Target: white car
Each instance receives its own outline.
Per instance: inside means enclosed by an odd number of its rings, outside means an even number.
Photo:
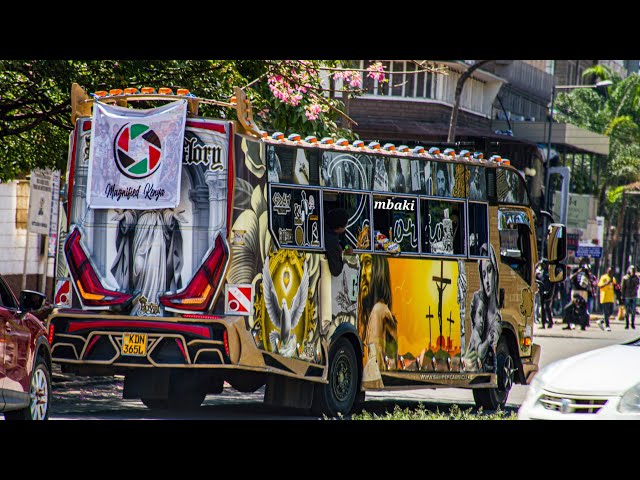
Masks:
[[[640,420],[640,338],[624,344],[613,345],[584,353],[551,363],[540,370],[533,379],[526,397],[518,412],[518,419],[544,420],[629,419]]]

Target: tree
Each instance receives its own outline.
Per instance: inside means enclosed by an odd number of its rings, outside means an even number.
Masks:
[[[34,168],[55,168],[63,170],[66,164],[69,134],[73,129],[71,122],[70,92],[72,83],[78,83],[89,93],[113,88],[170,87],[174,92],[179,88],[187,88],[197,96],[228,102],[233,97],[235,85],[242,87],[258,112],[257,120],[265,128],[305,134],[336,135],[346,133],[335,122],[343,114],[342,103],[333,96],[325,96],[325,88],[320,72],[324,70],[335,77],[343,79],[344,89],[352,95],[357,95],[361,86],[363,73],[384,80],[384,70],[380,63],[375,63],[364,73],[344,67],[344,62],[333,60],[322,61],[292,60],[123,60],[80,61],[76,60],[0,60],[0,155],[0,180],[6,181],[23,176]],[[203,115],[227,118],[235,118],[235,111],[216,106],[202,104],[199,109]]]
[[[465,82],[469,79],[474,71],[492,60],[479,60],[467,68],[467,70],[462,73],[457,82],[454,97],[454,103],[451,114],[447,142],[451,143],[455,142],[457,124],[457,120],[461,96]]]
[[[606,89],[606,94],[595,89],[578,89],[559,95],[556,101],[557,111],[553,115],[559,122],[567,122],[586,129],[609,136],[610,142],[610,152],[608,161],[600,165],[600,182],[594,189],[598,195],[598,214],[608,219],[610,225],[617,225],[613,240],[607,245],[607,253],[613,251],[618,241],[627,203],[624,191],[638,188],[637,182],[640,178],[640,100],[640,76],[635,73],[623,79],[606,66],[598,65],[584,71],[583,76],[594,76],[599,80],[610,80],[614,83]]]

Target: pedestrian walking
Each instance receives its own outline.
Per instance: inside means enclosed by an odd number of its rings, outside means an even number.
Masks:
[[[597,322],[599,326],[602,330],[611,331],[609,319],[613,312],[614,301],[615,297],[615,290],[616,282],[612,268],[608,268],[605,274],[602,275],[599,280],[597,285],[600,290],[600,300],[603,310],[603,321],[602,319]]]
[[[538,285],[538,289],[541,306],[541,324],[543,329],[547,328],[551,329],[554,323],[551,308],[551,304],[555,294],[555,284],[550,281],[549,274],[549,264],[546,259],[542,259],[538,264],[536,270],[536,281]]]
[[[636,300],[638,292],[638,287],[640,283],[640,277],[636,276],[635,266],[631,265],[627,270],[627,274],[623,277],[621,285],[622,295],[624,300],[625,312],[625,320],[626,324],[625,329],[629,329],[629,322],[631,319],[631,328],[635,330]]]
[[[589,323],[590,312],[587,305],[589,292],[591,288],[591,273],[588,264],[583,260],[579,266],[574,268],[570,276],[571,290],[571,301],[564,309],[564,322],[567,325],[562,329],[574,329],[576,324],[580,325],[581,330],[585,330]]]

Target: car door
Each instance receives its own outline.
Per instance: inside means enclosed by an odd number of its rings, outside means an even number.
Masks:
[[[4,363],[5,349],[6,345],[5,334],[5,323],[4,318],[0,318],[0,411],[4,411],[5,404],[4,399],[4,380],[6,376],[5,372]]]
[[[4,350],[3,354],[4,374],[2,386],[6,402],[16,398],[15,394],[23,393],[28,394],[29,388],[29,376],[28,361],[30,357],[30,332],[27,325],[18,314],[18,302],[4,280],[0,277],[0,322],[2,326],[4,338]]]

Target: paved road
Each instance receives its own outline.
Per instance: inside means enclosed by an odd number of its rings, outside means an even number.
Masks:
[[[62,375],[58,367],[54,367],[53,377],[54,383],[51,419],[199,419],[287,419],[310,420],[317,418],[292,410],[283,411],[270,408],[263,404],[264,388],[252,394],[239,393],[227,386],[221,395],[209,395],[200,409],[179,414],[150,411],[139,400],[122,400],[123,377],[76,377],[72,375]],[[558,324],[551,330],[534,329],[535,341],[542,346],[541,367],[558,359],[613,344],[624,342],[640,336],[640,330],[625,330],[621,322],[612,322],[612,332],[601,331],[595,322],[586,331],[562,329],[562,325]],[[472,391],[463,389],[419,389],[412,390],[385,392],[368,392],[364,410],[379,414],[392,410],[395,406],[416,408],[422,401],[428,409],[446,411],[454,403],[465,409],[474,407]],[[507,410],[515,412],[524,399],[528,386],[515,385],[511,392],[507,404]]]

